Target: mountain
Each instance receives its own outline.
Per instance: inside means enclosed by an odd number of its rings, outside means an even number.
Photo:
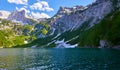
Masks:
[[[107,14],[111,12],[113,8],[112,7],[112,2],[109,0],[98,0],[92,4],[87,6],[87,7],[80,6],[76,6],[72,8],[61,7],[57,14],[53,17],[52,22],[50,23],[53,27],[54,28],[55,28],[58,33],[64,32],[69,30],[78,28],[79,27],[86,22],[89,22],[89,27],[95,26],[93,25],[96,23],[97,23],[103,19]]]
[[[97,0],[96,2],[90,5],[88,5],[88,8],[79,13],[77,10],[73,15],[73,13],[69,14],[69,16],[66,15],[56,20],[52,25],[56,30],[57,31],[53,31],[58,33],[58,35],[56,39],[56,41],[64,41],[64,43],[70,44],[75,45],[73,44],[78,44],[79,46],[88,47],[88,46],[95,47],[101,46],[104,47],[109,47],[115,45],[119,45],[120,43],[120,41],[117,41],[120,39],[119,34],[120,36],[119,29],[120,25],[119,24],[120,21],[118,20],[120,16],[119,14],[120,8],[120,2],[119,0],[113,1],[115,0]],[[77,16],[82,13],[83,17],[83,18]],[[117,18],[114,18],[115,17]]]
[[[48,47],[56,47],[54,46],[61,47],[59,46],[64,47],[71,46],[71,45],[75,47],[77,46],[88,47],[111,47],[116,45],[120,45],[120,40],[119,42],[120,36],[119,28],[120,26],[120,14],[119,16],[120,10],[120,1],[118,0],[96,0],[95,2],[85,7],[81,6],[76,6],[72,8],[62,7],[61,6],[57,14],[51,18],[48,22],[51,26],[51,34],[48,36],[44,38],[39,38],[30,43],[30,44],[24,46],[33,46]]]
[[[8,19],[11,20],[13,21],[3,21],[2,19],[2,23],[1,27],[3,27],[0,31],[4,32],[7,31],[15,35],[6,36],[7,32],[6,33],[2,33],[0,34],[2,43],[0,43],[1,46],[6,46],[6,43],[11,45],[15,47],[37,47],[48,48],[52,47],[63,48],[74,48],[79,46],[80,47],[95,47],[99,48],[108,47],[113,47],[117,45],[120,45],[120,31],[119,33],[120,27],[120,13],[120,1],[118,0],[96,0],[95,2],[87,6],[80,6],[78,5],[70,8],[68,7],[60,7],[60,8],[56,14],[52,18],[48,19],[39,19],[39,22],[32,20],[34,19],[29,19],[25,17],[25,11],[15,11],[9,15]],[[13,23],[11,22],[14,21],[19,21],[20,23],[13,24],[13,27],[11,27],[10,23]],[[16,40],[19,39],[22,44],[18,42],[17,43],[13,40]],[[6,27],[6,26],[11,29],[7,30],[6,31]],[[2,40],[3,37],[5,39],[4,43]],[[27,41],[27,44],[26,44],[22,42]],[[20,40],[20,39],[22,35],[22,39]],[[11,40],[11,37],[15,37],[13,38]],[[6,25],[6,23],[10,26]],[[16,28],[16,24],[18,25]],[[12,32],[10,31],[9,30],[12,30]],[[5,42],[5,41],[7,41],[9,42]]]
[[[11,20],[4,19],[0,19],[0,47],[10,47],[22,45],[29,43],[38,38],[43,38],[49,35],[50,25],[44,22],[39,22],[33,21],[31,18],[32,23],[33,22],[35,23],[31,25],[27,24],[28,25],[23,25],[20,23],[11,21]]]
[[[25,10],[17,11],[17,10],[13,12],[8,16],[8,18],[6,19],[11,20],[15,22],[19,22],[24,25],[30,24],[30,25],[34,23],[32,22],[31,22],[29,18],[26,18],[25,14]]]
[[[40,19],[37,21],[33,19],[27,18],[26,19],[25,12],[24,10],[21,11],[15,11],[11,13],[8,17],[8,19],[6,15],[6,19],[2,18],[0,18],[0,47],[10,47],[14,46],[23,45],[33,41],[34,40],[38,38],[42,38],[47,36],[49,34],[48,30],[49,32],[50,28],[49,24],[45,23],[44,21],[48,20],[47,19],[43,20],[45,19],[40,20]],[[0,15],[2,15],[1,12]]]
[[[24,10],[20,11],[16,11],[18,10],[15,11],[10,14],[8,15],[10,16],[6,16],[6,19],[2,18],[0,18],[0,47],[10,47],[14,46],[23,45],[28,43],[34,40],[35,39],[39,38],[43,38],[47,36],[49,33],[50,27],[51,26],[44,21],[47,21],[47,19],[38,19],[37,21],[31,18],[27,18],[25,15],[25,11]],[[2,12],[2,14],[0,11],[0,15],[2,16],[6,14]]]

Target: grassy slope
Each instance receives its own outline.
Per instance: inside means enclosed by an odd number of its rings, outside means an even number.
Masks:
[[[33,25],[24,25],[24,26],[19,24],[19,23],[12,22],[8,20],[6,20],[0,19],[0,47],[7,47],[18,46],[23,45],[26,43],[24,41],[26,40],[30,42],[36,39],[36,34],[38,34],[43,33],[41,34],[46,35],[48,33],[50,26],[47,24],[43,22],[39,23],[34,22],[36,23]],[[38,32],[37,33],[34,27],[38,24],[40,25],[41,28],[42,26],[42,30],[38,30],[40,31]]]
[[[29,37],[30,36],[26,36],[22,34],[22,30],[28,29],[28,27],[20,26],[22,25],[16,25],[19,23],[10,22],[12,21],[4,20],[0,19],[1,23],[0,24],[0,47],[12,47],[14,45],[22,45],[26,43],[24,43],[25,39],[28,39]],[[18,31],[18,29],[19,29],[19,30]],[[21,30],[20,31],[20,29],[21,29]],[[19,35],[18,36],[18,34],[19,34]]]

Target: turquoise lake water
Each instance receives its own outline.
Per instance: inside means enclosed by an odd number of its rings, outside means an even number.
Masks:
[[[28,48],[6,48],[4,49],[0,49],[0,70],[120,70],[120,50],[110,49],[106,49],[88,48],[84,48],[66,49],[46,49],[34,48],[36,49]]]

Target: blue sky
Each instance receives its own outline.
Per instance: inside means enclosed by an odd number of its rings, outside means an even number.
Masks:
[[[37,17],[38,15],[41,16],[39,15],[45,16],[49,17],[47,16],[53,17],[51,16],[55,15],[55,12],[56,14],[60,6],[71,7],[78,5],[82,5],[85,6],[95,1],[96,0],[0,0],[0,10],[5,10],[11,12],[17,9],[18,10],[22,10],[22,9],[26,10],[27,14],[31,15],[29,14],[31,14]]]

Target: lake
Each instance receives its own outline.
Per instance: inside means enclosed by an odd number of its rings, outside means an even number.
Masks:
[[[7,48],[3,49],[0,49],[0,70],[120,70],[120,50],[111,49],[107,49],[89,48],[84,48],[66,49],[46,49],[34,48],[36,49],[28,48]]]

